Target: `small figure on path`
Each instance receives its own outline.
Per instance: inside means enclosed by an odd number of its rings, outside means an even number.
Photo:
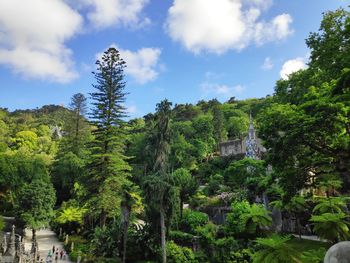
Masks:
[[[61,249],[60,254],[60,258],[62,261],[63,254],[63,252],[64,254],[63,249]]]
[[[58,260],[59,252],[58,248],[57,247],[55,254],[55,261],[57,261]]]
[[[55,246],[53,244],[52,252],[55,253]]]

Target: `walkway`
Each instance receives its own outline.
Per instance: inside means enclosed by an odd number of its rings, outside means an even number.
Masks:
[[[313,235],[301,235],[302,240],[303,239],[322,242],[328,242],[325,240],[321,239],[317,236]],[[298,234],[294,234],[292,235],[299,238],[299,235]]]
[[[48,229],[44,229],[46,230],[39,230],[36,232],[38,245],[39,247],[39,253],[41,257],[45,260],[46,257],[48,253],[52,248],[54,246],[60,250],[63,248],[63,243],[59,241],[55,233]],[[27,251],[31,249],[31,238],[32,234],[31,230],[26,229],[25,242],[25,250]],[[69,259],[67,260],[58,260],[57,263],[72,263]],[[55,259],[53,262],[56,263]]]

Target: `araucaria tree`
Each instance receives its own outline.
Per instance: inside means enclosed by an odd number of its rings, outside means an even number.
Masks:
[[[73,143],[74,149],[73,147],[73,152],[78,155],[80,150],[83,143],[82,136],[83,138],[82,132],[83,134],[85,121],[83,117],[86,112],[87,107],[86,100],[87,100],[85,96],[81,93],[78,93],[73,95],[71,99],[70,108],[74,113],[74,117],[72,121],[72,124],[70,138],[73,138],[74,142]]]
[[[124,154],[125,150],[125,138],[126,140],[125,125],[123,119],[126,115],[124,106],[125,96],[126,94],[124,90],[125,86],[123,70],[125,66],[125,62],[121,58],[119,52],[114,48],[109,48],[96,63],[97,67],[97,71],[93,73],[97,82],[93,86],[97,91],[90,94],[93,101],[93,108],[91,114],[92,123],[94,127],[93,133],[94,139],[91,145],[91,160],[89,170],[89,179],[87,180],[89,193],[89,202],[99,219],[101,226],[104,226],[108,217],[112,218],[118,214],[124,185],[128,180],[129,173],[131,169]]]

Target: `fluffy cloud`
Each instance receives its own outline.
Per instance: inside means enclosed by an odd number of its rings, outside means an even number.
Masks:
[[[305,62],[305,59],[301,57],[290,60],[289,60],[284,63],[280,72],[280,77],[283,79],[288,79],[288,76],[293,73],[299,71],[299,70],[307,68],[307,66]]]
[[[124,25],[141,26],[150,23],[150,21],[148,18],[140,19],[140,15],[143,9],[150,0],[79,0],[80,6],[88,8],[87,17],[90,22],[94,27],[99,28],[105,28],[110,26],[123,24]]]
[[[135,115],[138,111],[137,106],[135,105],[128,105],[126,108],[126,112],[131,115]]]
[[[231,49],[240,50],[252,43],[260,45],[267,42],[284,39],[292,33],[290,26],[293,18],[288,14],[282,14],[275,17],[270,21],[259,21],[262,12],[270,7],[273,1],[269,0],[250,0],[246,1],[240,0],[174,0],[173,5],[169,8],[165,29],[173,40],[179,42],[192,52],[197,53],[204,51],[214,52],[219,54]]]
[[[9,67],[15,72],[29,78],[49,79],[49,80],[63,83],[68,82],[77,77],[77,73],[74,71],[71,50],[66,47],[64,43],[76,34],[81,27],[82,23],[82,17],[61,0],[28,0],[24,1],[18,0],[0,0],[0,63]]]
[[[273,64],[271,59],[270,57],[266,57],[262,66],[260,67],[265,70],[269,70],[273,68]]]
[[[244,87],[240,85],[235,86],[231,86],[215,83],[213,83],[209,81],[206,81],[200,84],[200,88],[202,93],[202,97],[205,98],[212,96],[216,97],[229,98],[238,94],[240,94],[244,91]]]
[[[125,73],[132,77],[137,83],[142,84],[152,81],[156,79],[162,67],[159,63],[159,59],[162,51],[158,48],[142,48],[136,51],[133,51],[119,48],[114,44],[110,45],[119,50],[122,58],[126,63],[127,67],[125,69]],[[100,53],[95,56],[99,59],[103,55]]]

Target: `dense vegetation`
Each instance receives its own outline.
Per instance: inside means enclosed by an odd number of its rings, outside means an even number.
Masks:
[[[124,102],[127,98],[123,72],[125,64],[116,49],[110,48],[97,63],[93,93],[89,94],[93,105],[88,105],[84,94],[74,94],[69,108],[50,105],[34,110],[0,111],[0,208],[3,215],[16,217],[19,224],[35,230],[50,224],[53,229],[69,234],[68,250],[72,241],[75,245],[70,254],[74,260],[79,254],[89,262],[273,262],[322,262],[328,244],[350,239],[348,199],[350,179],[350,12],[341,9],[324,14],[319,32],[311,33],[306,41],[311,53],[308,68],[292,74],[288,79],[277,81],[274,95],[259,99],[237,100],[233,98],[224,103],[214,100],[200,101],[196,104],[173,104],[166,99],[156,105],[156,111],[141,118],[126,121]],[[219,145],[224,141],[245,138],[248,132],[250,112],[253,116],[255,127],[267,151],[261,160],[245,158],[244,154],[227,157],[220,156]],[[290,235],[281,234],[272,217],[277,213],[294,222],[295,229],[284,231],[300,235],[305,232],[316,234],[330,243],[299,246]],[[225,222],[218,222],[214,215],[218,210],[225,211]]]

